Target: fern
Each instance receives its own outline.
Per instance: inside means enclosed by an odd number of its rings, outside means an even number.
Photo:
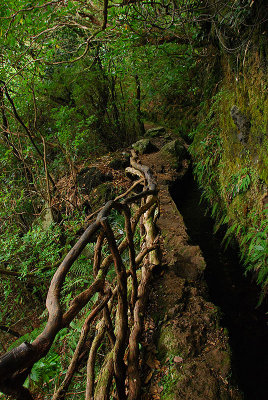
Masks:
[[[9,351],[16,347],[25,342],[31,343],[43,330],[46,322],[43,322],[39,327],[28,333],[22,336],[12,343],[8,349]]]

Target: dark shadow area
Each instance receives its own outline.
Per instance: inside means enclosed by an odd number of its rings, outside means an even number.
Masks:
[[[207,283],[211,301],[221,309],[222,315],[222,326],[228,328],[232,353],[232,364],[234,377],[240,388],[244,392],[245,400],[268,400],[268,347],[267,300],[258,308],[256,308],[260,290],[250,277],[244,277],[244,269],[239,259],[238,250],[229,247],[225,252],[221,244],[224,235],[222,231],[214,235],[213,230],[214,220],[206,214],[206,205],[200,202],[201,193],[190,171],[184,178],[173,185],[170,189],[171,195],[184,219],[192,244],[199,245],[203,253],[207,266],[205,273],[205,279]]]

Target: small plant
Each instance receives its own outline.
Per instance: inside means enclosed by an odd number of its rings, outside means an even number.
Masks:
[[[230,199],[231,199],[235,198],[238,194],[245,193],[248,189],[251,183],[251,173],[249,168],[247,166],[240,171],[239,171],[233,175],[232,175],[230,184],[227,186],[226,191],[227,192]]]
[[[246,266],[246,272],[252,271],[257,274],[257,283],[264,288],[260,301],[261,302],[265,293],[265,291],[268,286],[268,207],[266,207],[263,213],[264,218],[258,227],[251,226],[241,242],[241,244],[243,247],[241,257],[244,261]]]
[[[60,359],[60,355],[56,353],[52,353],[35,363],[32,369],[29,377],[26,381],[24,387],[28,387],[31,385],[42,387],[45,382],[47,384],[60,372],[61,368]]]
[[[215,232],[223,225],[227,227],[223,242],[226,248],[235,237],[240,245],[241,257],[245,265],[246,273],[251,272],[256,275],[257,282],[262,288],[262,294],[266,292],[268,285],[267,252],[267,215],[262,214],[259,199],[262,186],[264,164],[260,155],[257,164],[252,152],[247,148],[241,148],[241,144],[235,138],[232,121],[226,110],[231,108],[232,104],[237,101],[232,90],[220,90],[214,97],[203,103],[198,124],[191,134],[193,141],[189,148],[194,161],[194,174],[197,181],[202,190],[202,196],[208,203],[212,216],[215,220]],[[266,146],[264,141],[259,153]],[[254,146],[255,152],[257,144],[255,142]]]
[[[22,278],[31,272],[34,272],[38,278],[39,271],[48,265],[53,265],[57,261],[62,250],[59,239],[61,234],[60,226],[53,224],[45,231],[40,224],[36,224],[26,234],[22,235],[20,233],[14,234],[7,239],[6,232],[0,235],[0,243],[1,247],[0,258],[0,262],[4,264],[8,264],[9,269],[18,271]],[[42,271],[42,280],[44,279],[44,275]]]
[[[173,362],[174,358],[172,355],[171,357],[169,357],[166,363],[163,371],[163,375],[161,380],[160,383],[163,388],[161,395],[161,398],[164,400],[164,399],[168,400],[174,397],[174,388],[176,384],[180,378],[180,375],[176,367],[176,363],[174,361]]]

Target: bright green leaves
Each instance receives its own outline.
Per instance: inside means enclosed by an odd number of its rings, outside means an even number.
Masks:
[[[30,377],[29,377],[28,381],[30,380],[34,382],[36,386],[41,386],[45,383],[49,383],[50,380],[54,378],[60,372],[61,368],[60,359],[60,355],[56,353],[51,352],[52,353],[35,363],[31,371]],[[29,383],[27,385],[27,380],[25,386],[28,387]]]
[[[226,188],[226,193],[227,195],[231,200],[237,196],[238,194],[245,193],[248,189],[251,183],[251,172],[250,168],[246,167],[245,167],[231,176],[231,180],[229,184]]]
[[[252,127],[249,140],[246,146],[242,146],[236,138],[236,133],[231,123],[230,110],[234,102],[243,101],[242,92],[234,93],[225,83],[224,90],[219,90],[216,96],[204,102],[199,116],[200,122],[192,135],[193,142],[190,146],[190,150],[195,162],[194,171],[199,183],[202,187],[203,195],[208,201],[212,208],[212,213],[216,219],[216,229],[223,224],[226,228],[226,234],[224,240],[226,247],[235,237],[238,241],[246,270],[254,272],[257,278],[257,282],[263,289],[263,294],[267,289],[268,282],[267,237],[267,213],[263,212],[261,199],[262,193],[265,188],[262,175],[263,167],[260,155],[265,147],[265,142],[260,146],[260,123],[255,131],[256,121],[253,116],[255,112],[256,105],[261,101],[256,92],[252,98],[248,93],[245,101],[252,116]]]
[[[44,274],[42,271],[43,268],[53,266],[58,260],[62,251],[59,240],[61,233],[60,227],[59,226],[52,224],[48,230],[44,230],[41,225],[34,225],[31,230],[24,234],[18,233],[4,231],[0,236],[0,263],[3,265],[7,265],[8,270],[18,272],[22,278],[30,273],[36,274],[36,277],[40,279],[44,279]],[[53,272],[49,269],[49,275]]]
[[[266,207],[263,212],[263,219],[261,223],[256,222],[256,226],[251,226],[242,241],[243,248],[242,257],[243,258],[247,268],[246,271],[253,271],[257,273],[257,283],[263,287],[264,289],[267,288],[268,282],[268,207]],[[255,212],[255,217],[258,221],[258,217]]]
[[[73,35],[76,39],[76,48],[79,49],[81,44],[81,33],[66,25],[66,18],[71,18],[75,13],[77,6],[76,2],[68,1],[68,7],[62,2],[52,2],[50,6],[43,0],[35,4],[30,4],[22,0],[17,1],[9,0],[5,3],[5,11],[2,7],[0,12],[4,14],[2,21],[0,42],[2,50],[2,60],[4,68],[7,70],[7,75],[9,79],[16,79],[16,74],[20,71],[24,72],[27,71],[28,75],[34,75],[34,64],[39,62],[39,66],[46,62],[68,61],[73,55],[67,47],[68,37]],[[72,47],[72,52],[76,55]]]

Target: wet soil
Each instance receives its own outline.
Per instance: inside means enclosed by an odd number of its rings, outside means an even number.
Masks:
[[[240,262],[237,249],[229,248],[225,252],[221,244],[223,233],[213,234],[213,220],[206,213],[206,205],[200,203],[201,194],[190,171],[185,176],[172,186],[170,190],[171,195],[184,219],[190,239],[190,244],[200,246],[206,263],[206,268],[204,273],[208,288],[210,300],[221,309],[221,326],[226,327],[229,333],[229,338],[232,354],[232,372],[239,387],[244,394],[245,400],[264,400],[268,398],[268,356],[267,345],[268,341],[267,314],[267,301],[257,308],[259,290],[250,277],[245,278],[243,267]]]

